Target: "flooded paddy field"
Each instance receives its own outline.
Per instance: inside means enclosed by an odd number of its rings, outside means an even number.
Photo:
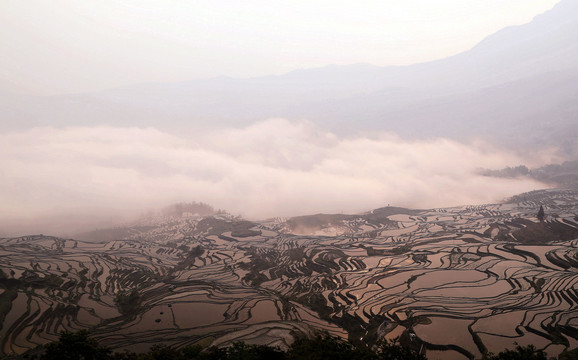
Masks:
[[[58,338],[60,331],[88,329],[103,344],[118,350],[146,351],[150,345],[162,342],[177,346],[195,344],[224,346],[240,340],[257,344],[286,346],[296,333],[311,333],[320,330],[369,345],[382,338],[394,338],[425,353],[430,359],[472,359],[518,345],[533,344],[553,356],[578,344],[578,193],[550,189],[521,195],[504,204],[420,210],[384,207],[362,215],[329,215],[251,222],[226,215],[202,218],[171,219],[112,241],[96,243],[40,235],[0,239],[0,355],[21,353]],[[541,204],[548,215],[542,223],[535,217]]]

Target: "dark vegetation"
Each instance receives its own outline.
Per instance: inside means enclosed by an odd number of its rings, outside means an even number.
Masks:
[[[546,354],[541,350],[536,350],[534,346],[530,345],[526,347],[522,347],[518,345],[515,350],[506,350],[498,354],[498,355],[486,357],[487,360],[547,360]]]
[[[546,222],[533,223],[523,228],[521,228],[512,232],[513,236],[518,242],[532,244],[544,244],[553,241],[563,240],[564,241],[574,239],[578,237],[578,229],[574,227],[564,223],[556,221]]]
[[[261,272],[273,268],[277,265],[276,260],[278,256],[277,252],[273,251],[272,250],[261,254],[255,251],[255,249],[249,249],[251,260],[250,262],[242,262],[238,263],[239,268],[249,271],[243,279],[243,281],[257,288],[265,281],[269,280],[267,276]],[[273,272],[271,276],[275,276]]]
[[[578,161],[567,161],[561,164],[550,164],[534,169],[530,169],[523,165],[512,167],[508,167],[498,170],[482,170],[482,174],[486,176],[510,178],[523,177],[530,177],[539,181],[557,185],[559,187],[578,189]]]
[[[558,358],[560,360],[577,360],[578,358],[578,348],[576,348],[572,350],[564,351],[563,354],[562,352]]]
[[[542,205],[541,204],[538,212],[537,217],[540,222],[543,222],[545,218],[545,213],[544,209]]]
[[[139,293],[136,289],[131,290],[133,291],[120,293],[116,296],[115,300],[117,304],[119,310],[122,314],[127,315],[133,314],[137,312],[140,306],[141,302],[141,297]]]
[[[193,345],[178,349],[165,345],[153,345],[147,353],[139,354],[127,351],[114,353],[107,347],[99,345],[97,341],[89,337],[89,333],[85,330],[76,333],[62,332],[59,341],[45,345],[37,355],[30,353],[20,357],[9,357],[13,359],[60,360],[214,360],[296,360],[300,359],[313,360],[322,360],[326,359],[341,360],[353,359],[358,360],[395,360],[427,360],[424,356],[392,342],[384,343],[373,349],[362,347],[357,347],[348,342],[326,334],[313,337],[298,337],[286,351],[265,345],[251,345],[236,341],[232,346],[225,348],[210,347],[204,349],[198,345]]]
[[[1,295],[0,293],[0,324],[3,324],[6,316],[11,309],[12,307],[12,302],[18,295],[17,291],[13,289],[12,289],[4,291]]]
[[[231,236],[238,237],[246,237],[260,235],[262,231],[250,229],[257,225],[256,223],[244,220],[229,221],[212,217],[208,217],[201,220],[197,225],[197,230],[208,235],[216,235],[225,240],[234,241],[237,240],[221,235],[225,232],[231,231]]]
[[[296,231],[303,230],[312,231],[319,230],[329,225],[347,220],[353,219],[357,216],[352,215],[336,214],[318,214],[314,215],[310,215],[294,217],[288,220],[287,223],[291,230]]]
[[[189,248],[185,246],[180,248],[180,250],[182,250],[186,252],[187,253],[186,258],[177,265],[171,272],[179,271],[187,268],[194,264],[195,259],[203,255],[205,251],[200,245],[198,245],[189,250]]]
[[[388,207],[376,209],[368,213],[361,215],[331,214],[319,214],[294,217],[286,221],[291,231],[306,232],[310,232],[317,231],[332,225],[343,225],[345,222],[353,220],[363,220],[375,226],[380,226],[393,223],[388,218],[388,216],[398,214],[416,215],[420,211],[396,207]]]
[[[110,349],[101,345],[94,339],[89,336],[89,331],[81,331],[74,333],[62,332],[59,341],[47,344],[41,349],[37,349],[21,356],[10,356],[3,359],[66,360],[302,360],[350,360],[428,360],[425,356],[410,348],[402,346],[394,341],[382,342],[371,348],[355,345],[342,339],[323,334],[312,337],[297,337],[288,349],[284,351],[277,347],[262,345],[253,345],[237,342],[226,348],[219,348],[215,347],[203,348],[199,345],[191,345],[178,349],[162,344],[153,345],[148,352],[139,354],[127,351],[121,352],[114,352]],[[496,355],[486,355],[483,360],[547,360],[545,353],[530,345],[525,347],[517,346],[515,350],[506,350]],[[563,360],[578,359],[578,349],[562,352],[558,359]]]
[[[214,215],[216,213],[215,209],[211,206],[205,203],[201,202],[191,202],[189,203],[178,203],[171,205],[167,207],[162,210],[162,215],[167,216],[181,217],[187,214],[195,215],[204,216]]]
[[[526,244],[546,244],[555,241],[566,241],[578,238],[578,224],[568,219],[560,219],[556,213],[550,211],[547,212],[541,204],[536,214],[537,222],[522,218],[517,218],[501,223],[493,223],[490,228],[484,232],[485,236],[490,237],[493,230],[498,229],[498,233],[494,238],[494,240],[507,242],[514,241]],[[523,202],[532,197],[531,193],[519,195],[510,199],[510,202]]]

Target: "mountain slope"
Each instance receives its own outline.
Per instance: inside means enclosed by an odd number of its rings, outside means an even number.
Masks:
[[[282,220],[251,222],[223,214],[209,217],[174,217],[144,226],[125,228],[123,238],[97,243],[39,235],[0,239],[3,253],[0,259],[0,296],[4,305],[0,310],[0,357],[20,352],[57,339],[61,331],[89,328],[95,339],[114,349],[148,350],[150,344],[162,342],[179,348],[191,344],[222,346],[241,341],[286,347],[296,335],[324,331],[370,346],[380,339],[400,338],[425,351],[429,358],[481,358],[488,352],[497,353],[518,343],[540,343],[553,357],[578,338],[575,319],[578,308],[578,262],[576,210],[577,191],[546,190],[522,194],[506,203],[424,210],[385,207],[362,215],[315,215]],[[542,204],[547,216],[541,222],[535,217]],[[309,234],[297,235],[293,230],[309,228]]]
[[[336,131],[361,132],[369,130],[396,131],[408,137],[423,136],[438,136],[462,139],[479,135],[509,144],[512,136],[538,144],[563,146],[575,139],[570,135],[577,132],[572,120],[576,117],[576,80],[578,72],[578,2],[564,0],[550,11],[538,16],[529,24],[504,29],[488,37],[472,49],[452,57],[432,62],[400,67],[380,67],[363,64],[294,71],[284,75],[245,79],[220,78],[169,84],[143,84],[96,93],[46,97],[0,96],[0,112],[14,120],[2,125],[22,128],[41,125],[74,125],[153,126],[173,131],[206,124],[240,126],[271,117],[285,117],[293,119],[307,119]]]

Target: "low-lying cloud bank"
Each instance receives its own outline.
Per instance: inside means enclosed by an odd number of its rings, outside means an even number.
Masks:
[[[422,208],[493,202],[514,194],[545,186],[529,179],[504,179],[484,177],[478,174],[478,168],[496,169],[519,164],[534,166],[553,161],[554,152],[531,154],[524,158],[482,142],[465,144],[445,139],[406,142],[391,133],[376,134],[369,137],[343,138],[317,128],[306,122],[292,122],[282,119],[270,119],[242,129],[214,129],[191,135],[173,135],[151,128],[75,127],[67,128],[35,128],[27,131],[0,134],[0,233],[52,231],[70,234],[84,226],[97,226],[97,221],[120,219],[120,215],[136,214],[177,201],[201,201],[249,218],[262,218],[326,212],[357,212],[388,205]]]

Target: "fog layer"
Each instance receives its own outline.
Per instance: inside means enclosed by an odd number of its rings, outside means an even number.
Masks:
[[[382,133],[367,137],[345,138],[320,129],[307,122],[292,122],[282,119],[269,119],[241,129],[227,128],[184,136],[166,133],[153,128],[76,127],[64,128],[36,128],[21,132],[0,134],[0,161],[3,165],[0,171],[0,232],[5,234],[40,232],[64,233],[97,226],[105,220],[121,221],[122,216],[134,215],[178,201],[202,201],[222,209],[251,218],[264,218],[326,212],[357,212],[388,205],[422,208],[493,202],[517,193],[545,187],[529,179],[503,179],[484,177],[477,173],[478,168],[500,168],[523,163],[532,166],[553,161],[555,151],[530,154],[526,159],[482,142],[465,144],[441,138],[424,141],[405,141],[391,133]]]

